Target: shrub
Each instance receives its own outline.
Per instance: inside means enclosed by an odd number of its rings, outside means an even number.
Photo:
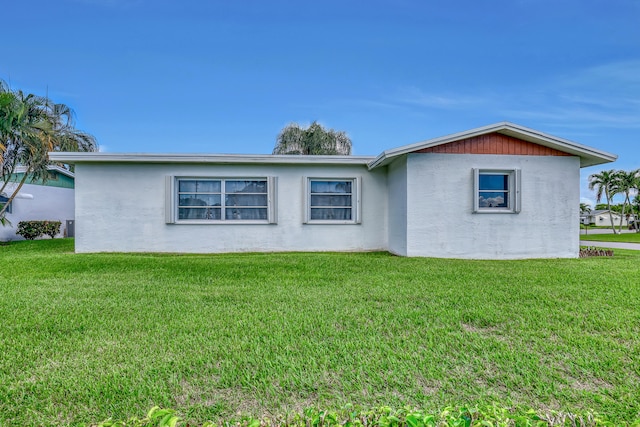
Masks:
[[[60,231],[61,223],[60,221],[44,221],[43,230],[43,234],[45,234],[49,236],[53,239]]]
[[[18,223],[16,234],[21,236],[28,240],[33,240],[43,235],[47,235],[53,238],[59,233],[61,225],[61,221],[22,221]]]
[[[222,420],[219,425],[209,421],[200,426],[205,427],[214,427],[218,425],[225,427],[442,427],[481,427],[490,426],[517,427],[521,426],[536,427],[568,426],[575,427],[606,427],[621,426],[636,427],[640,426],[640,421],[624,422],[617,422],[589,413],[581,415],[551,411],[540,414],[533,410],[520,411],[493,405],[469,407],[448,407],[437,413],[406,408],[397,411],[387,406],[370,410],[356,410],[350,405],[338,411],[326,411],[309,408],[300,413],[295,413],[280,417],[269,417],[261,419],[243,417],[239,419]],[[196,426],[192,424],[183,424],[183,419],[176,415],[176,410],[153,407],[144,419],[133,417],[125,421],[114,421],[110,419],[96,425],[99,427],[157,427]]]

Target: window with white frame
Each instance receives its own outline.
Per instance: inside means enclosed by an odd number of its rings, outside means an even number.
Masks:
[[[479,213],[487,212],[504,213],[520,213],[520,169],[502,170],[474,169],[474,212]]]
[[[347,224],[360,222],[360,178],[306,178],[306,223],[340,223]]]
[[[167,222],[227,222],[231,221],[269,223],[275,223],[275,207],[273,202],[275,187],[275,178],[215,178],[167,177],[167,197],[170,203],[167,212]]]

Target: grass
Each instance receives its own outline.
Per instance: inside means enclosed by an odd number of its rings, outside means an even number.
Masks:
[[[594,241],[615,242],[640,243],[640,233],[626,233],[622,234],[580,234],[580,240],[587,241]]]
[[[540,410],[595,411],[623,421],[639,417],[640,385],[640,284],[639,252],[617,251],[614,257],[565,260],[475,261],[398,258],[385,253],[306,253],[218,255],[74,254],[71,239],[13,243],[0,248],[0,261],[4,267],[0,292],[0,425],[81,425],[112,417],[119,419],[146,412],[151,406],[174,407],[186,420],[199,421],[241,413],[256,416],[283,413],[308,407],[339,408],[349,402],[361,407],[385,405],[441,409],[444,405],[496,403]]]

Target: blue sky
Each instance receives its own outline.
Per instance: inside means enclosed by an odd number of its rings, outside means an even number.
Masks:
[[[280,128],[293,121],[306,125],[315,119],[327,127],[346,131],[352,139],[354,154],[376,155],[382,150],[506,120],[620,155],[618,162],[582,171],[581,191],[584,199],[595,199],[587,187],[587,176],[604,168],[632,170],[640,167],[640,0],[461,0],[439,1],[400,0],[388,1],[180,0],[37,0],[7,2],[3,6],[3,41],[0,45],[0,77],[13,88],[48,96],[75,109],[79,128],[95,135],[105,152],[136,152],[270,153]]]

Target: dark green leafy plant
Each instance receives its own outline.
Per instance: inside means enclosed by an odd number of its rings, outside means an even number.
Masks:
[[[47,235],[53,238],[59,233],[61,225],[61,221],[22,221],[18,223],[16,234],[21,236],[28,240],[33,240],[44,235]]]
[[[611,427],[615,426],[640,427],[640,420],[629,422],[615,422],[591,413],[575,414],[552,411],[540,414],[533,410],[524,411],[504,408],[497,405],[477,406],[447,407],[438,413],[406,408],[395,410],[386,406],[369,410],[355,410],[350,404],[338,411],[330,411],[308,408],[302,413],[289,414],[284,417],[268,417],[261,419],[246,417],[236,420],[222,420],[219,425],[208,421],[200,426],[205,427],[229,426],[246,427],[269,427],[273,426],[300,427],[512,427],[545,427],[560,426],[583,427]],[[153,407],[144,419],[133,417],[126,421],[116,421],[108,420],[98,424],[97,427],[174,427],[182,425],[196,427],[192,424],[181,424],[182,419],[176,415],[174,410]]]
[[[175,415],[175,411],[171,409],[162,409],[155,405],[147,414],[147,416],[141,419],[136,417],[129,418],[127,421],[114,421],[110,419],[102,422],[97,425],[97,427],[175,427],[181,419]]]

